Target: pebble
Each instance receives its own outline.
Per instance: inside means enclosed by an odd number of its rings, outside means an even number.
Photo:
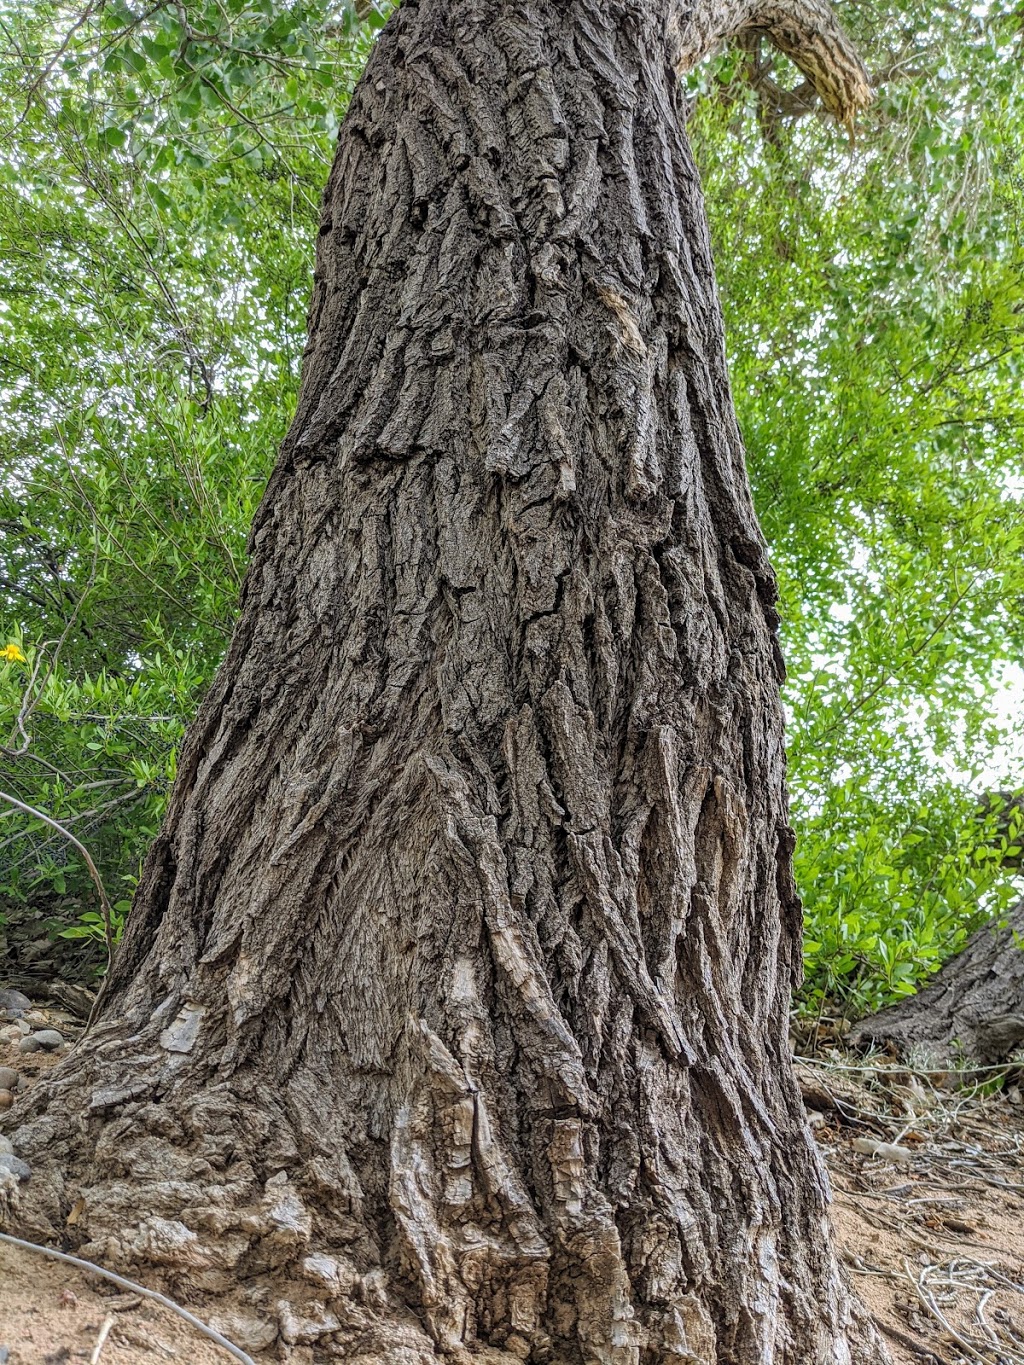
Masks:
[[[5,1066],[0,1066],[0,1090],[7,1090],[12,1091],[16,1089],[19,1081],[19,1073],[13,1068]]]
[[[31,1008],[31,1000],[20,992],[10,989],[0,989],[0,1013],[4,1014],[9,1018],[16,1018]]]
[[[27,1162],[16,1156],[8,1154],[0,1154],[0,1171],[6,1170],[15,1176],[21,1181],[27,1181],[31,1175],[31,1167]]]
[[[13,1145],[7,1137],[0,1135],[0,1155],[13,1155],[14,1151]]]
[[[44,1029],[30,1035],[45,1051],[55,1051],[64,1046],[64,1039],[61,1033],[54,1029]]]
[[[13,1105],[14,1099],[14,1095],[10,1090],[0,1089],[0,1111],[5,1111]]]
[[[32,1053],[43,1050],[43,1046],[38,1040],[37,1035],[28,1035],[23,1037],[18,1045],[18,1051],[23,1054]]]

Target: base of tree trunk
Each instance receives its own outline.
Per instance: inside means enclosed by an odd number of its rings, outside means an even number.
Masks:
[[[1001,923],[983,926],[969,940],[962,952],[945,965],[930,983],[918,993],[860,1022],[851,1032],[850,1041],[856,1045],[890,1043],[923,1068],[996,1065],[1024,1047],[1024,899]]]
[[[450,1058],[435,1057],[434,1083],[401,1118],[390,1140],[388,1189],[363,1189],[343,1150],[327,1161],[323,1153],[338,1137],[327,1090],[317,1094],[308,1077],[274,1091],[254,1075],[183,1084],[191,1025],[187,1010],[145,1038],[118,1024],[100,1025],[62,1066],[34,1086],[13,1134],[17,1151],[33,1168],[28,1183],[0,1183],[0,1226],[165,1286],[251,1352],[272,1348],[286,1360],[295,1346],[315,1346],[316,1360],[339,1359],[358,1365],[757,1365],[884,1365],[888,1358],[869,1316],[851,1295],[827,1229],[825,1181],[800,1113],[762,1159],[788,1178],[786,1226],[766,1207],[760,1180],[747,1189],[752,1218],[734,1229],[733,1276],[714,1255],[683,1295],[672,1289],[680,1278],[678,1229],[661,1224],[638,1195],[636,1210],[612,1209],[588,1183],[585,1124],[551,1117],[546,1154],[556,1181],[549,1217],[541,1218],[496,1131],[489,1131],[485,1096],[462,1094]],[[692,1228],[691,1255],[715,1237],[716,1211],[709,1205]],[[475,1218],[467,1218],[466,1194],[475,1187]],[[735,1180],[749,1185],[750,1173],[737,1161]],[[138,1054],[126,1085],[125,1052]]]

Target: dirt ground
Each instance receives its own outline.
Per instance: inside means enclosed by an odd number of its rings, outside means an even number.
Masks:
[[[844,1260],[858,1292],[885,1333],[896,1365],[1024,1365],[1024,1110],[1014,1071],[965,1077],[911,1072],[891,1056],[857,1057],[827,1046],[814,1057],[797,1059],[798,1075],[812,1125],[827,1162],[834,1191],[834,1216]],[[66,1265],[0,1243],[0,1365],[61,1365],[100,1361],[102,1365],[153,1365],[174,1360],[186,1365],[218,1365],[232,1356],[165,1308]],[[28,1086],[59,1057],[51,1054],[22,1054],[0,1041],[0,1065],[15,1066]],[[73,1038],[74,1024],[68,1016],[52,1011],[46,1021]],[[206,1321],[226,1305],[184,1305]],[[310,1348],[297,1348],[289,1358],[296,1365],[314,1360]],[[281,1358],[273,1347],[263,1359]]]
[[[844,1259],[856,1290],[885,1333],[896,1365],[1024,1365],[1024,1108],[1013,1068],[970,1076],[913,1072],[886,1055],[864,1058],[832,1052],[798,1064],[798,1074],[811,1121],[829,1168],[834,1198],[833,1214]]]
[[[99,1358],[101,1365],[153,1365],[159,1361],[177,1361],[184,1365],[221,1365],[233,1357],[168,1310],[149,1302],[70,1267],[0,1244],[0,1348],[9,1348],[9,1365],[69,1365],[90,1360],[106,1323],[110,1322]],[[202,1307],[189,1306],[202,1317]]]

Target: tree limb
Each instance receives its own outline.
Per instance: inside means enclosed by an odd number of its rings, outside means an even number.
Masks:
[[[821,0],[731,0],[723,5],[720,0],[699,0],[691,9],[675,3],[669,13],[668,30],[677,70],[687,72],[722,42],[747,34],[763,33],[771,43],[795,63],[827,109],[846,127],[851,127],[859,111],[868,105],[873,97],[870,79],[852,44],[838,22],[830,6]]]

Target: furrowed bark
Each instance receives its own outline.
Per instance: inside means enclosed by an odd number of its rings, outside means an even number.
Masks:
[[[887,1357],[838,1270],[827,1223],[827,1187],[790,1070],[786,1014],[801,955],[785,793],[774,582],[752,507],[730,396],[705,222],[662,10],[647,2],[481,5],[475,0],[408,0],[385,28],[347,114],[324,203],[300,404],[254,526],[240,619],[228,654],[185,744],[166,823],[150,855],[98,1026],[10,1121],[35,1172],[12,1219],[49,1236],[75,1211],[70,1236],[113,1265],[155,1264],[199,1291],[244,1287],[252,1330],[353,1362],[623,1365],[883,1362]]]

